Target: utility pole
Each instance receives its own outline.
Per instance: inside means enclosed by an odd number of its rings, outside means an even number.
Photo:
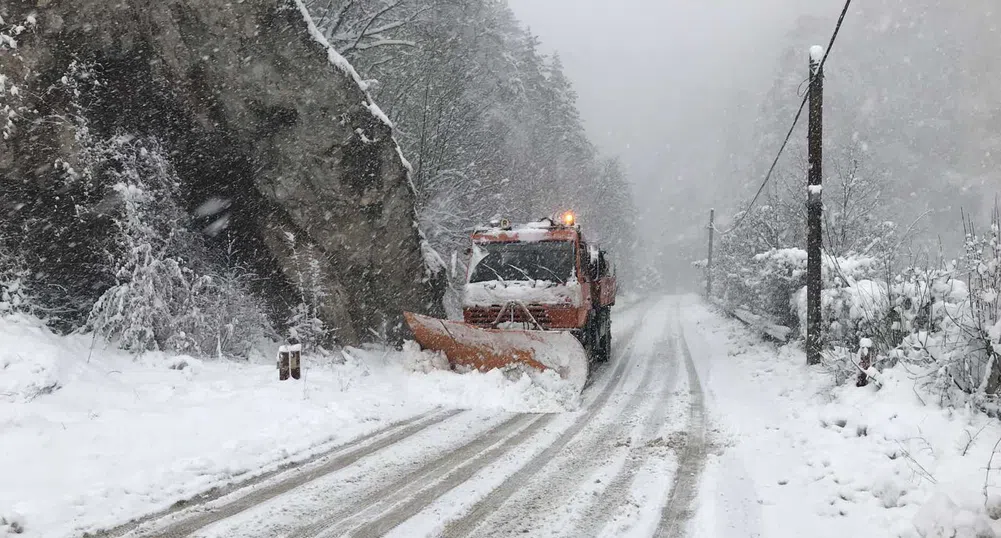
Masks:
[[[706,294],[707,300],[711,301],[712,297],[712,280],[713,258],[713,251],[714,233],[715,229],[714,224],[714,215],[715,211],[713,207],[710,212],[709,225],[709,242],[707,263],[706,272]]]
[[[823,72],[821,64],[824,56],[824,49],[818,45],[810,48],[810,76],[808,150],[809,155],[808,192],[808,227],[807,250],[808,257],[807,280],[807,364],[811,365],[820,364],[822,348],[822,314],[821,301],[822,279],[822,205],[823,117]]]

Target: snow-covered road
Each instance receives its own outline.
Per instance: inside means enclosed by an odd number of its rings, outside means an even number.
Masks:
[[[615,345],[613,360],[598,369],[578,411],[563,413],[502,413],[474,410],[439,410],[386,427],[301,468],[277,475],[204,504],[194,505],[132,530],[127,536],[276,537],[394,536],[399,537],[438,536],[684,536],[705,458],[703,394],[680,324],[678,298],[662,298],[619,311],[614,321]]]
[[[188,358],[151,357],[139,360],[106,352],[87,364],[88,339],[54,336],[29,321],[0,320],[0,340],[40,351],[34,363],[0,349],[0,365],[7,364],[0,395],[14,390],[34,396],[0,404],[0,455],[0,505],[0,537],[22,529],[25,537],[284,537],[500,537],[509,536],[721,538],[828,536],[890,536],[895,538],[994,537],[1001,528],[1001,483],[995,459],[1001,428],[995,420],[970,410],[943,408],[920,397],[906,368],[884,369],[881,386],[836,385],[825,368],[807,367],[797,344],[775,347],[691,297],[660,297],[618,307],[613,319],[615,343],[612,361],[599,366],[581,398],[565,395],[557,378],[425,369],[420,352],[351,349],[347,363],[314,366],[309,385],[276,383],[273,364],[201,363]],[[190,364],[182,370],[167,367],[182,360]]]

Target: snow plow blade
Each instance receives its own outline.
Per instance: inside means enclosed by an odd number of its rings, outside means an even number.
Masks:
[[[585,349],[573,335],[565,331],[483,329],[461,322],[441,319],[405,312],[404,316],[417,342],[423,350],[443,352],[452,366],[461,365],[484,371],[520,364],[542,371],[552,370],[582,391],[587,380],[589,364]]]

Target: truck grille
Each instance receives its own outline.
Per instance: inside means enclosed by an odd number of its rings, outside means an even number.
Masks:
[[[480,326],[489,326],[496,320],[503,307],[496,306],[491,307],[485,307],[467,308],[464,313],[465,321],[470,324]],[[531,319],[525,313],[524,309],[518,307],[508,308],[500,322],[532,323]],[[551,326],[551,320],[547,308],[541,305],[528,305],[528,310],[538,323],[540,323],[545,329]]]

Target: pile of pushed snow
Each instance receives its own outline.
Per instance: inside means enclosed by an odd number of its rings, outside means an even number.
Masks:
[[[422,351],[417,343],[412,341],[408,341],[404,343],[402,355],[403,365],[406,370],[416,373],[426,374],[436,371],[449,370],[449,363],[443,352],[438,352]]]
[[[86,347],[81,348],[79,339],[74,342],[54,335],[37,319],[21,316],[12,316],[0,320],[0,394],[0,401],[15,402],[30,401],[40,396],[54,392],[62,386],[64,376],[69,376],[75,362],[86,360],[86,355],[80,356],[81,352],[86,353]]]
[[[372,368],[400,374],[400,379],[405,381],[404,386],[395,387],[404,399],[442,407],[469,409],[488,409],[507,412],[547,413],[574,410],[580,406],[579,386],[562,378],[552,370],[541,372],[529,367],[514,365],[508,368],[481,372],[474,370],[451,370],[447,359],[439,352],[423,351],[415,342],[407,341],[401,351],[372,347],[361,349],[349,348],[343,352],[349,360],[363,369]]]

